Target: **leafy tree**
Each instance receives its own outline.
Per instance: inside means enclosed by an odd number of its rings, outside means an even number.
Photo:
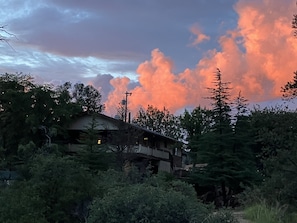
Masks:
[[[297,128],[294,124],[297,120],[297,113],[292,111],[288,111],[278,107],[273,108],[267,108],[263,110],[256,110],[252,112],[251,122],[256,141],[255,150],[256,148],[258,156],[261,160],[262,166],[261,172],[266,179],[261,187],[262,196],[268,201],[272,203],[276,201],[288,205],[295,207],[297,206],[296,199],[297,195],[295,190],[297,183],[294,176],[297,170],[296,157],[297,140],[296,136],[297,132]]]
[[[28,174],[23,175],[23,180],[15,181],[12,186],[6,187],[0,194],[0,208],[0,218],[1,222],[47,222],[51,223],[74,222],[80,222],[84,221],[88,213],[87,206],[90,202],[90,199],[93,195],[95,187],[94,182],[90,174],[76,163],[68,158],[50,154],[45,155],[41,154],[34,157],[27,165]]]
[[[194,138],[195,137],[196,139],[203,134],[209,131],[212,121],[212,115],[211,111],[205,108],[202,108],[199,106],[194,109],[194,110],[190,112],[186,110],[185,110],[184,114],[180,116],[181,127],[184,129],[186,137],[184,138],[188,141]]]
[[[146,112],[145,110],[141,108],[138,112],[134,118],[132,122],[140,126],[156,132],[173,138],[178,139],[181,137],[180,129],[180,125],[179,118],[170,113],[170,111],[164,107],[162,111],[157,108],[152,106],[153,105],[148,105]]]
[[[81,107],[77,104],[73,102],[69,92],[71,85],[70,83],[66,83],[56,89],[49,85],[38,85],[33,83],[33,79],[30,75],[16,74],[4,74],[0,76],[0,87],[1,91],[0,98],[0,140],[2,167],[7,168],[11,168],[20,161],[18,155],[18,150],[20,146],[24,146],[32,142],[39,149],[48,143],[57,142],[61,143],[65,139],[66,133],[66,128],[71,118],[82,111]]]
[[[15,75],[5,74],[0,76],[0,87],[1,91],[0,98],[0,145],[3,149],[1,155],[4,166],[11,168],[14,161],[14,157],[17,151],[18,145],[24,141],[26,141],[30,133],[28,125],[26,121],[29,115],[29,111],[31,110],[31,98],[29,92],[34,86],[31,81],[32,81],[31,76],[19,74]]]
[[[56,109],[54,115],[54,119],[58,122],[63,123],[67,123],[76,115],[82,112],[82,109],[79,104],[77,104],[72,101],[72,97],[70,93],[71,89],[71,85],[72,86],[70,82],[67,82],[62,85],[56,87],[53,97],[56,104]]]
[[[287,82],[284,87],[283,86],[281,90],[283,94],[284,99],[285,98],[286,99],[292,99],[296,98],[297,94],[297,71],[295,71],[294,74],[293,81]]]
[[[83,111],[87,113],[100,113],[104,110],[104,106],[101,102],[101,97],[102,97],[99,91],[91,85],[89,85],[85,86],[85,85],[81,83],[74,84],[74,88],[72,93],[73,97],[73,100],[82,107]]]
[[[0,195],[0,204],[1,202],[0,211],[0,221],[4,223],[26,222],[39,223],[49,223],[44,215],[45,211],[46,213],[47,208],[44,203],[39,196],[35,189],[33,185],[29,185],[24,182],[17,182],[6,188],[1,188]]]
[[[201,138],[202,134],[204,134],[210,130],[210,128],[212,121],[211,111],[205,108],[202,108],[199,106],[194,109],[194,110],[190,112],[186,110],[185,111],[180,117],[181,127],[183,135],[184,141],[188,142],[187,151],[188,151],[187,164],[192,163],[194,167],[197,161],[197,152],[198,148],[196,147],[192,147],[192,141],[194,140],[196,141]]]

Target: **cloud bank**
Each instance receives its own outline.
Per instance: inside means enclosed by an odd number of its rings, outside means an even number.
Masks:
[[[109,95],[106,103],[107,113],[112,114],[115,112],[115,108],[123,97],[126,90],[132,91],[132,95],[129,99],[129,107],[134,113],[141,106],[146,108],[149,103],[160,108],[164,107],[168,108],[171,112],[175,112],[186,107],[194,107],[200,105],[207,104],[204,97],[208,96],[208,92],[206,88],[211,87],[216,69],[219,68],[222,72],[224,82],[231,82],[232,94],[235,98],[239,91],[247,98],[251,101],[258,102],[274,99],[281,96],[280,90],[283,85],[293,77],[293,71],[297,70],[297,39],[293,36],[291,25],[292,16],[296,10],[295,5],[295,1],[291,0],[278,1],[272,0],[259,1],[257,0],[240,0],[235,4],[234,8],[238,15],[237,28],[229,30],[223,35],[219,39],[220,50],[214,49],[208,50],[205,54],[203,58],[198,61],[196,67],[193,69],[188,68],[179,73],[174,73],[174,62],[159,49],[152,50],[150,59],[140,64],[137,69],[138,79],[139,85],[133,88],[128,88],[129,81],[126,77],[114,79],[110,82],[114,89]],[[192,33],[197,34],[197,39],[193,42],[197,44],[201,41],[208,39],[197,29],[192,29]]]

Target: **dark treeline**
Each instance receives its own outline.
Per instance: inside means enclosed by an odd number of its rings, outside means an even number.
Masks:
[[[285,206],[288,213],[296,207],[297,194],[295,189],[297,184],[294,177],[297,170],[296,159],[297,129],[294,124],[297,120],[297,112],[280,107],[248,110],[247,101],[239,92],[237,97],[232,99],[228,82],[222,82],[223,76],[219,70],[214,77],[214,87],[209,89],[210,108],[197,107],[178,116],[171,114],[166,108],[159,110],[150,104],[146,110],[142,109],[134,116],[133,123],[165,135],[187,142],[185,163],[191,166],[182,182],[169,175],[151,176],[149,170],[145,176],[134,169],[117,172],[119,170],[124,170],[123,166],[119,167],[112,154],[106,152],[106,148],[93,142],[95,132],[91,128],[85,133],[84,142],[86,150],[74,156],[67,151],[67,125],[80,114],[93,114],[103,112],[104,106],[101,102],[101,94],[91,86],[67,83],[59,86],[36,85],[30,76],[20,74],[16,75],[6,74],[0,76],[0,159],[2,184],[0,195],[0,222],[103,222],[131,222],[138,222],[147,218],[152,219],[157,216],[161,219],[166,215],[175,216],[163,222],[188,222],[192,221],[201,222],[211,217],[211,209],[201,203],[212,203],[217,207],[228,207],[237,205],[252,204],[262,200],[271,205],[277,203]],[[296,90],[296,77],[292,81],[287,83],[282,89],[285,98],[294,98]],[[232,216],[224,214],[215,216],[221,219],[232,221]],[[180,210],[181,216],[177,215],[176,210]],[[127,213],[119,220],[122,212]]]
[[[17,222],[47,222],[51,223],[74,222],[196,222],[221,222],[234,220],[229,213],[220,212],[213,217],[211,208],[198,201],[193,187],[189,184],[178,180],[169,174],[159,174],[152,177],[149,169],[144,173],[139,173],[137,169],[132,166],[129,170],[115,159],[114,153],[107,152],[106,145],[97,145],[93,123],[90,124],[81,141],[85,146],[74,154],[69,152],[67,143],[69,138],[67,128],[71,121],[83,114],[91,115],[103,112],[104,106],[101,102],[101,94],[94,87],[87,85],[66,83],[60,86],[41,85],[35,84],[31,76],[19,74],[2,74],[0,78],[0,176],[1,180],[0,189],[0,222],[10,223]],[[160,126],[155,131],[175,137],[174,130],[178,130],[177,122],[178,118],[168,113],[166,109],[159,111],[149,106],[149,112],[155,120],[155,112],[160,116],[162,125],[156,124],[160,120],[156,119],[151,126]],[[146,111],[140,110],[141,114],[145,115]],[[137,123],[139,119],[133,121]],[[149,128],[149,124],[144,124]]]

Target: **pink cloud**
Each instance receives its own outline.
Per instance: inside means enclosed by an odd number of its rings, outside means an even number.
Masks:
[[[191,44],[193,46],[195,46],[201,43],[201,42],[210,40],[210,36],[205,35],[201,30],[197,24],[194,25],[190,27],[190,31],[194,36],[195,34],[195,38]]]
[[[165,107],[174,112],[188,106],[196,106],[207,103],[204,98],[209,95],[207,88],[213,86],[214,71],[219,67],[223,75],[223,81],[227,82],[231,81],[232,92],[232,96],[236,96],[240,90],[244,96],[253,102],[257,102],[279,98],[281,95],[280,89],[288,81],[292,79],[293,73],[297,68],[296,60],[297,56],[297,40],[294,36],[291,26],[292,17],[296,9],[295,0],[286,0],[282,1],[268,0],[263,1],[249,0],[239,0],[234,7],[238,15],[237,28],[228,31],[218,39],[222,50],[213,49],[208,51],[203,58],[199,60],[195,68],[188,68],[179,73],[173,73],[174,62],[170,58],[166,56],[158,49],[154,49],[151,54],[151,59],[140,64],[137,69],[139,85],[131,90],[132,96],[130,97],[129,106],[135,113],[140,106],[146,107],[149,103],[160,108]],[[114,107],[118,103],[126,90],[129,80],[124,78],[112,80],[112,84],[115,89],[111,94],[107,103],[108,108]],[[190,31],[198,37],[192,42],[195,45],[209,39],[194,25]]]

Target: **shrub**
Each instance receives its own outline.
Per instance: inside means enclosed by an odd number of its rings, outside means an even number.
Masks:
[[[286,211],[286,207],[282,206],[276,205],[273,207],[269,206],[264,202],[262,202],[251,206],[245,210],[245,216],[249,219],[257,223],[278,223],[283,222],[282,219],[283,221]]]
[[[237,222],[229,212],[218,212],[217,214],[213,214],[213,210],[198,201],[195,196],[190,196],[192,187],[182,182],[175,182],[174,180],[172,186],[165,187],[161,182],[162,186],[155,186],[147,183],[139,184],[122,185],[122,187],[116,187],[109,189],[107,193],[102,197],[98,197],[94,200],[90,210],[90,214],[88,220],[89,223],[98,223],[102,222],[109,223],[131,223],[135,222],[150,223],[216,223],[222,223],[226,222],[233,223]],[[184,189],[188,188],[189,192],[185,193]]]

